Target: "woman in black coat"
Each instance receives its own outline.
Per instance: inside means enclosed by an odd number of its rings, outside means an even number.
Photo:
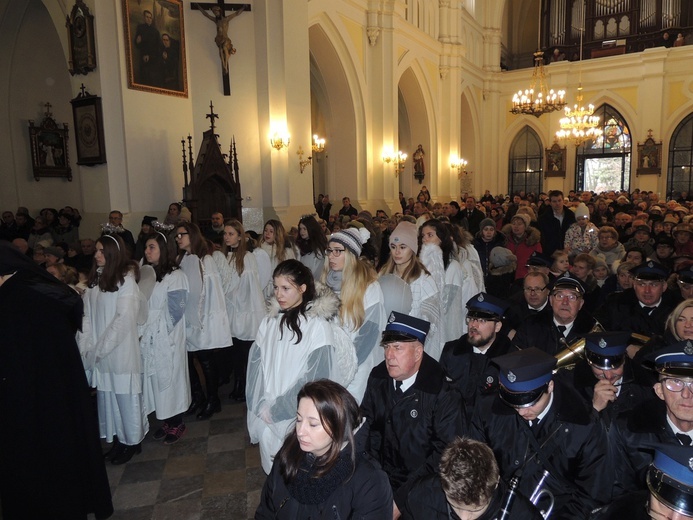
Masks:
[[[272,469],[264,485],[259,506],[255,515],[255,519],[291,519],[304,518],[319,519],[354,518],[379,520],[392,517],[393,508],[392,493],[386,474],[375,467],[354,449],[353,431],[360,425],[360,412],[355,400],[347,390],[335,382],[323,379],[305,384],[298,394],[298,408],[295,428],[290,431],[282,447],[276,456]]]
[[[86,520],[88,513],[95,513],[97,519],[109,517],[113,511],[109,486],[100,445],[96,412],[74,335],[82,322],[82,300],[75,291],[55,278],[5,242],[0,242],[0,365],[0,413],[3,423],[0,433],[0,500],[3,520],[50,518],[56,520]]]

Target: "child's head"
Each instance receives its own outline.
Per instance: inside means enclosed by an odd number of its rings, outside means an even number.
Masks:
[[[494,221],[490,218],[486,218],[481,221],[480,225],[481,237],[484,242],[491,242],[496,234],[496,225]]]
[[[553,262],[552,264],[551,271],[555,273],[564,273],[570,270],[569,254],[562,250],[556,250],[552,255]]]

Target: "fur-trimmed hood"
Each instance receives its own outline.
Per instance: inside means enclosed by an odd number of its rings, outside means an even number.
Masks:
[[[541,234],[539,230],[534,227],[530,226],[526,228],[525,237],[525,243],[529,246],[533,246],[540,242]],[[513,242],[511,224],[507,224],[503,226],[501,232],[506,236],[508,244]]]
[[[514,274],[517,268],[517,261],[512,261],[509,265],[505,266],[497,267],[490,266],[489,271],[490,276],[499,276],[510,273]]]
[[[336,316],[339,309],[340,301],[335,292],[326,285],[315,281],[316,295],[315,299],[308,305],[306,312],[306,318],[313,318],[317,317],[329,320]],[[272,297],[268,304],[268,317],[275,317],[279,314],[280,308],[276,298]]]

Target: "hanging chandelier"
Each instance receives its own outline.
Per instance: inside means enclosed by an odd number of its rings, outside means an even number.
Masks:
[[[582,104],[583,100],[581,76],[582,72],[583,40],[584,26],[580,30],[580,35],[579,74],[579,85],[577,89],[576,102],[572,110],[568,107],[565,107],[565,116],[558,121],[562,130],[556,131],[556,137],[563,141],[572,140],[576,147],[581,145],[586,141],[600,137],[603,133],[600,123],[600,118],[594,115],[595,106],[590,103],[586,109]],[[584,24],[585,15],[584,10],[582,18]]]
[[[566,91],[560,90],[556,92],[552,89],[548,90],[546,83],[546,79],[544,69],[543,51],[537,50],[534,54],[534,61],[535,63],[530,88],[524,91],[520,90],[513,96],[511,113],[518,115],[523,114],[532,115],[538,118],[545,113],[549,113],[562,109],[566,104],[564,97]],[[534,91],[538,84],[538,89]]]

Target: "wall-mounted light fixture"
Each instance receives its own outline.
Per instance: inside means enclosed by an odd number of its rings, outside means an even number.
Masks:
[[[306,166],[310,165],[312,162],[312,156],[308,156],[305,160],[303,159],[304,151],[303,151],[301,146],[299,144],[299,147],[296,153],[299,157],[299,161],[300,173],[303,174]]]
[[[290,143],[290,135],[286,129],[280,129],[276,127],[270,132],[270,142],[272,147],[279,151],[283,149],[288,147]]]
[[[463,174],[466,175],[467,173],[466,166],[467,168],[468,161],[462,158],[455,156],[451,158],[450,165],[452,169],[456,169],[457,171],[458,179],[461,179]]]
[[[387,164],[393,163],[395,167],[395,176],[398,177],[400,173],[404,170],[404,164],[407,158],[407,154],[400,151],[395,153],[393,149],[388,151],[383,151],[382,160]]]
[[[315,153],[323,152],[325,148],[325,144],[326,142],[325,138],[321,138],[316,134],[313,135],[312,151]]]

